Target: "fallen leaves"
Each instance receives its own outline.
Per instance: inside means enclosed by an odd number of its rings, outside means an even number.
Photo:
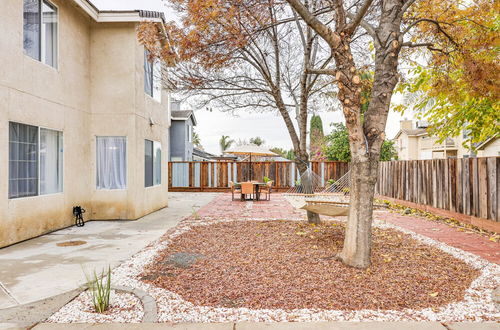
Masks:
[[[246,307],[254,309],[298,309],[303,308],[349,310],[373,309],[384,310],[394,310],[432,308],[462,300],[466,290],[479,273],[463,262],[435,248],[425,245],[398,231],[373,228],[373,254],[371,267],[365,270],[347,267],[333,257],[342,247],[344,231],[343,224],[332,222],[310,227],[307,223],[290,221],[244,221],[222,223],[196,227],[173,239],[169,247],[160,253],[155,263],[149,266],[142,275],[145,281],[177,293],[192,304],[219,307]],[[186,270],[164,262],[172,255],[181,252],[204,255]]]

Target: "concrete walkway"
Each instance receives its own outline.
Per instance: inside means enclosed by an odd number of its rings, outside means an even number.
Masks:
[[[80,324],[41,324],[33,328],[36,330],[53,330],[66,329],[70,330],[85,329],[129,329],[127,330],[148,329],[198,330],[448,330],[496,330],[500,329],[499,323],[450,323],[428,322],[339,322],[279,323],[249,323],[243,322],[241,323],[195,323],[165,324],[156,323],[142,324],[102,324],[98,325]]]
[[[85,283],[85,270],[88,274],[95,269],[100,270],[110,265],[114,267],[118,265],[159,237],[185,217],[191,215],[194,209],[198,209],[212,200],[216,194],[204,193],[169,193],[169,207],[155,212],[136,221],[93,221],[86,223],[84,227],[78,228],[74,226],[16,244],[12,246],[0,249],[0,324],[2,320],[2,309],[8,308],[41,300],[73,290]],[[76,246],[57,246],[58,242],[81,241],[86,243]]]

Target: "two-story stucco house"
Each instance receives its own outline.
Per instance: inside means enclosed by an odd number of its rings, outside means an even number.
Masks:
[[[163,22],[161,13],[142,11],[100,11],[87,0],[1,0],[0,5],[2,32],[0,36],[0,247],[74,224],[72,206],[80,205],[86,209],[85,220],[136,219],[167,205],[167,175],[169,116],[169,94],[161,87],[161,78],[154,74],[162,71],[159,63],[150,63],[136,37],[136,27],[141,21]]]
[[[194,143],[193,144],[194,128],[197,124],[193,111],[189,110],[180,110],[180,101],[174,101],[171,105],[171,112],[170,143],[170,161],[193,161]]]
[[[398,159],[403,160],[435,159],[456,158],[496,156],[500,155],[500,141],[497,135],[491,137],[482,143],[475,146],[474,151],[464,146],[467,137],[466,132],[458,136],[450,137],[440,143],[438,138],[434,136],[430,136],[427,130],[428,124],[425,122],[415,122],[411,120],[404,120],[400,122],[401,128],[394,138],[396,147],[398,154]]]

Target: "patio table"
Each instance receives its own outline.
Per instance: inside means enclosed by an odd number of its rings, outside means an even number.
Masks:
[[[254,194],[255,196],[255,200],[258,201],[260,200],[260,194],[259,190],[261,186],[265,186],[267,184],[263,182],[253,182],[252,180]],[[241,186],[241,183],[235,183],[235,186]]]

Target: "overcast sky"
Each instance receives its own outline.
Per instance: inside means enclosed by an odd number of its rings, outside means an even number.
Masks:
[[[277,114],[269,113],[251,113],[243,111],[236,116],[227,113],[223,113],[215,109],[211,112],[204,109],[194,109],[198,124],[195,129],[201,139],[202,144],[206,151],[217,154],[220,153],[218,141],[222,135],[227,135],[236,140],[241,139],[248,139],[252,137],[259,136],[265,140],[267,146],[274,147],[291,148],[291,142],[287,131],[282,119]],[[175,15],[162,0],[91,0],[100,10],[111,9],[140,9],[161,11],[165,12],[167,19],[173,19]],[[399,114],[391,111],[388,120],[386,128],[386,134],[388,138],[393,138],[399,128],[399,122],[403,117]],[[322,117],[325,133],[330,132],[330,123],[343,121],[341,111],[334,112],[322,112],[318,113]],[[401,98],[396,96],[392,99],[396,101]],[[411,114],[405,114],[405,117],[411,117]],[[187,104],[182,108],[188,108]]]

